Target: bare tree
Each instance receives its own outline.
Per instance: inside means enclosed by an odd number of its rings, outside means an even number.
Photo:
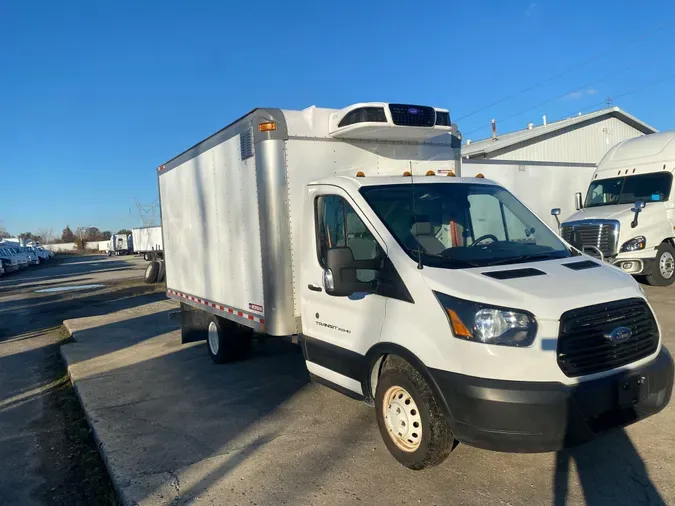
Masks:
[[[37,230],[37,235],[41,237],[41,240],[43,244],[52,244],[55,238],[55,235],[52,228],[46,229],[48,228],[41,228]]]
[[[9,234],[4,226],[3,222],[0,219],[0,239],[10,237],[10,234]]]

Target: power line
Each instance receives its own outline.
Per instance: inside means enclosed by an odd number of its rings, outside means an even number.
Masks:
[[[618,95],[613,95],[611,100],[615,103],[617,99],[633,94],[675,78],[675,74],[671,74],[638,87]],[[606,99],[600,102],[595,103],[583,109],[584,112],[590,112],[599,107],[607,106]],[[551,121],[558,121],[573,116],[573,113],[561,116]],[[483,128],[484,127],[479,127],[468,132],[461,134],[464,136],[468,135]]]
[[[627,71],[650,63],[651,62],[639,61],[637,63],[633,63],[616,71],[610,73],[598,79],[589,82],[581,86],[534,105],[519,111],[499,121],[503,122],[507,122],[524,114],[548,104],[564,98],[572,94],[581,92],[587,90],[590,86],[607,80],[617,75]],[[482,126],[481,126],[469,131],[464,135],[468,135],[483,128]]]
[[[568,74],[571,72],[603,58],[616,50],[610,50],[598,54],[557,74],[496,101],[481,107],[454,120],[457,122],[498,105],[529,92],[539,87],[544,84],[548,83]],[[670,27],[675,25],[675,19],[655,29],[651,29],[643,33],[629,42],[631,43],[637,43]]]

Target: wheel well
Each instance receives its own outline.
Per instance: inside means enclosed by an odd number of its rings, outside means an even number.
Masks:
[[[374,405],[375,394],[380,376],[386,367],[396,361],[406,362],[416,369],[423,377],[427,382],[432,390],[448,419],[453,419],[445,398],[442,394],[438,386],[422,361],[412,353],[406,349],[400,346],[388,343],[382,343],[367,354],[368,359],[367,363],[371,364],[366,380],[362,384],[364,398],[369,405]]]

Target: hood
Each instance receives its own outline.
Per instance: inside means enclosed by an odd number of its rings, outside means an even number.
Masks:
[[[575,221],[597,219],[615,219],[620,221],[627,220],[632,221],[634,214],[630,209],[632,208],[634,204],[622,204],[620,205],[614,205],[600,206],[581,209],[564,220],[563,225],[568,222]],[[648,206],[642,211],[644,212],[650,206]]]
[[[586,255],[567,258],[526,263],[467,269],[446,269],[425,267],[421,272],[430,289],[463,299],[486,304],[530,311],[537,319],[559,320],[562,314],[568,310],[605,302],[637,297],[644,298],[637,282],[629,275],[616,268],[598,261]],[[496,279],[483,273],[523,269],[535,269],[544,273],[539,275],[509,279]],[[592,259],[599,267],[580,270],[573,270],[563,265]]]

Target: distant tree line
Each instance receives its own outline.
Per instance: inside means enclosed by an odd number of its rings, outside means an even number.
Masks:
[[[77,227],[74,232],[68,224],[59,235],[54,233],[53,229],[42,228],[34,232],[25,232],[18,235],[21,240],[38,242],[42,244],[65,243],[69,243],[74,242],[78,243],[78,247],[83,248],[85,242],[109,240],[112,236],[112,232],[108,230],[102,231],[95,227]],[[0,239],[11,237],[0,219]],[[121,229],[117,234],[130,234],[131,230]]]

